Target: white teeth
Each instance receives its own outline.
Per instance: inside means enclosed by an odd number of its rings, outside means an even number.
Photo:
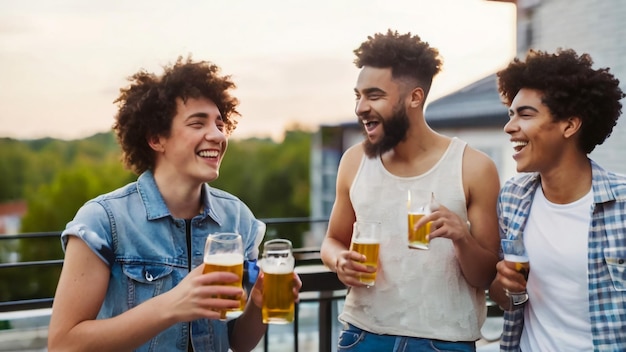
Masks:
[[[373,128],[373,127],[377,126],[379,122],[375,120],[370,121],[368,120],[363,120],[362,122],[363,124],[368,130]]]
[[[219,155],[218,151],[214,150],[206,151],[208,150],[203,150],[198,153],[199,156],[208,158],[211,157],[216,157]]]
[[[513,148],[520,148],[526,146],[528,143],[529,142],[519,141],[511,141]]]

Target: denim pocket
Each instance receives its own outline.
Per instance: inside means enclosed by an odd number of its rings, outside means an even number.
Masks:
[[[613,284],[614,288],[618,291],[626,291],[626,249],[622,248],[604,248],[604,255],[608,270],[610,274]]]
[[[122,269],[128,280],[128,297],[129,303],[133,306],[160,294],[169,289],[172,285],[172,277],[173,267],[166,265],[139,263],[135,262],[123,264]]]
[[[365,332],[360,329],[350,326],[349,328],[342,331],[339,336],[338,349],[345,351],[356,346],[359,342],[363,340]]]

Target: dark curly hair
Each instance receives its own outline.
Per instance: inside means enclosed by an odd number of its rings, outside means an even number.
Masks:
[[[601,68],[596,70],[592,69],[593,61],[589,54],[585,53],[579,56],[574,50],[559,48],[553,55],[543,51],[530,49],[524,62],[517,58],[512,61],[506,68],[498,72],[498,89],[505,104],[509,106],[520,89],[527,88],[541,91],[543,95],[542,101],[549,109],[555,120],[563,120],[573,116],[579,116],[582,120],[579,142],[580,146],[585,153],[591,153],[596,146],[602,144],[610,135],[621,113],[622,105],[620,101],[625,95],[619,86],[619,80],[609,73],[609,68]]]
[[[391,68],[392,76],[395,79],[409,79],[424,90],[425,97],[428,95],[432,82],[434,76],[440,72],[443,62],[437,49],[430,47],[428,43],[421,40],[418,35],[412,36],[410,32],[402,35],[397,32],[389,29],[386,34],[378,33],[373,36],[368,36],[368,40],[362,43],[354,52],[357,57],[354,62],[359,69],[365,66],[369,66],[379,68]]]
[[[122,158],[126,166],[138,174],[153,168],[155,159],[155,153],[148,144],[146,139],[152,136],[169,136],[171,131],[171,124],[176,112],[176,99],[180,98],[184,101],[190,98],[207,98],[215,103],[220,112],[225,124],[225,132],[228,136],[235,128],[239,114],[236,108],[238,100],[229,94],[229,90],[236,87],[229,76],[219,76],[220,68],[216,65],[207,61],[200,61],[194,62],[189,55],[185,61],[180,55],[175,63],[163,67],[164,71],[160,76],[141,70],[129,77],[130,86],[120,89],[120,96],[113,102],[118,104],[119,109],[115,117],[113,128],[123,153]]]

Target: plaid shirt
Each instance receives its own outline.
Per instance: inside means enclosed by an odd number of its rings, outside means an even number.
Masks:
[[[591,160],[593,197],[592,215],[588,239],[588,283],[590,320],[593,339],[594,351],[626,351],[626,176],[610,173]],[[512,239],[521,238],[528,218],[534,193],[540,185],[540,178],[537,173],[520,175],[508,181],[501,190],[498,202],[500,237]],[[519,346],[524,323],[524,305],[517,309],[504,312],[504,324],[501,342],[501,351],[521,351]]]

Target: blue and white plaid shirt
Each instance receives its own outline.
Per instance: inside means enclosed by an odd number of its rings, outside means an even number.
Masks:
[[[590,159],[592,167],[592,178],[593,198],[592,215],[588,239],[588,281],[590,322],[593,339],[594,351],[626,351],[626,176],[608,172]],[[510,239],[521,238],[529,215],[534,194],[541,183],[538,173],[520,175],[506,182],[500,193],[498,207],[500,237]],[[504,326],[501,341],[501,351],[520,351],[520,340],[524,324],[524,305],[514,311],[504,311]]]

